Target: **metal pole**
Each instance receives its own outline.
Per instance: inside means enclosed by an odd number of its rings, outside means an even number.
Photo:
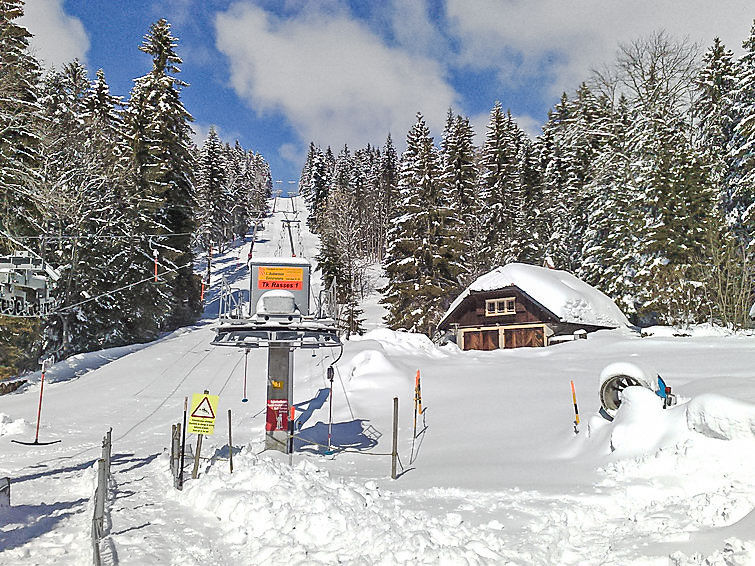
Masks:
[[[332,450],[332,404],[333,392],[334,370],[332,365],[328,367],[327,374],[330,383],[329,402],[329,413],[328,436],[328,451]]]
[[[393,436],[392,457],[391,478],[395,480],[397,477],[397,465],[398,443],[398,397],[394,397],[393,402]]]
[[[247,347],[245,350],[244,371],[243,394],[242,402],[248,402],[247,393],[247,369],[249,349]]]
[[[42,365],[42,369],[40,387],[40,393],[38,407],[38,413],[37,418],[35,439],[34,443],[37,444],[38,440],[40,424],[41,416],[41,412],[43,393],[45,377],[48,361],[49,360],[43,360]]]
[[[181,490],[183,486],[184,460],[185,453],[186,431],[186,426],[188,406],[188,397],[185,397],[184,403],[183,422],[181,447],[180,458],[180,467],[178,481],[178,489]]]
[[[290,408],[290,412],[288,425],[289,433],[289,442],[288,446],[289,460],[289,465],[293,465],[294,439],[295,429],[294,425],[295,417],[295,408],[292,403]]]
[[[231,413],[231,409],[228,409],[228,429],[229,447],[229,451],[230,473],[234,472],[233,471],[233,455],[232,432],[232,426]]]

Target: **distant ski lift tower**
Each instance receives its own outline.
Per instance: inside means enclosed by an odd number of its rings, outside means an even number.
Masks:
[[[290,245],[291,251],[291,257],[296,257],[291,227],[291,224],[294,223],[299,224],[300,222],[299,220],[285,219],[281,221],[287,229]]]
[[[8,256],[0,256],[0,314],[7,316],[24,317],[48,315],[56,309],[55,301],[50,296],[50,292],[54,283],[60,279],[60,274],[40,258],[27,251],[20,251]]]
[[[268,348],[267,390],[266,448],[288,452],[288,418],[293,399],[293,353],[296,348],[315,349],[325,347],[342,347],[333,319],[319,318],[309,313],[310,279],[311,265],[304,258],[269,258],[252,258],[249,263],[251,269],[249,310],[247,318],[221,318],[215,330],[216,336],[211,344],[221,346],[231,346],[245,349]]]

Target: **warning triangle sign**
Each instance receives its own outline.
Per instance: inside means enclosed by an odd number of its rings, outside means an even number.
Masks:
[[[212,407],[209,398],[205,396],[199,404],[194,410],[191,414],[191,417],[200,418],[215,419],[215,414]]]

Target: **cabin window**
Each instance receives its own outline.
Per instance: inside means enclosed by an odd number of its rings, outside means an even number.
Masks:
[[[515,314],[515,298],[492,299],[486,300],[486,316],[497,316]]]

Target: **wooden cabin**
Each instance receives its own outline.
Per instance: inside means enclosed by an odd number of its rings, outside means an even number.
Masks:
[[[496,269],[480,277],[456,299],[439,324],[439,329],[453,333],[460,348],[464,350],[492,350],[502,348],[535,347],[545,346],[558,341],[602,329],[616,328],[630,323],[610,298],[567,272],[523,264],[512,263]]]

